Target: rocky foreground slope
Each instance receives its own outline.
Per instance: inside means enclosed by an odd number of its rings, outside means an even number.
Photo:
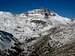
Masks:
[[[1,10],[0,15],[0,31],[1,29],[0,34],[0,56],[75,56],[74,50],[75,45],[74,41],[75,43],[75,20],[72,20],[68,18],[64,17],[63,17],[52,11],[47,9],[34,9],[34,10],[26,12],[26,13],[17,14],[13,14],[9,12],[2,12]]]

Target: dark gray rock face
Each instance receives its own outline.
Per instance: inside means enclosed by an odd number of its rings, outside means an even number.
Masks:
[[[9,47],[13,44],[11,43],[14,43],[16,39],[14,37],[12,34],[7,32],[3,31],[0,30],[0,48],[4,49],[11,48]]]
[[[19,54],[20,52],[21,54],[21,50],[22,51],[24,50],[20,48],[21,44],[12,34],[7,32],[3,31],[0,30],[0,56],[18,56]]]

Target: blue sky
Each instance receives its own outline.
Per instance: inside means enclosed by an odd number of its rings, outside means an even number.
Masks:
[[[56,12],[60,15],[67,17],[74,18],[75,18],[75,0],[0,0],[0,11],[9,11],[14,13],[18,13],[25,12],[29,10],[31,10],[37,8],[48,8],[55,11]]]

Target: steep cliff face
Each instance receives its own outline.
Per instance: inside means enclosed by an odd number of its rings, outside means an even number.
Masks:
[[[9,49],[9,51],[6,52],[10,54],[6,54],[9,55],[9,56],[15,54],[14,56],[34,56],[32,55],[36,56],[40,56],[38,55],[43,56],[43,55],[46,56],[46,55],[50,56],[49,52],[50,53],[51,53],[55,50],[63,46],[71,43],[74,42],[75,38],[74,39],[75,34],[75,30],[74,25],[75,24],[74,19],[72,22],[72,20],[65,17],[63,17],[54,12],[47,9],[34,9],[36,10],[28,11],[29,12],[14,15],[14,14],[7,12],[0,12],[0,30],[10,33],[14,36],[13,38],[15,38],[15,40],[13,40],[14,44],[13,42],[13,46],[12,43],[12,41],[10,42],[11,44],[7,45],[4,46],[8,47],[7,50]],[[0,43],[2,43],[2,45],[0,46],[1,48],[2,50],[2,47],[1,46],[4,45],[4,43],[8,43],[10,39],[12,39],[12,37],[11,36],[7,37],[5,38],[7,39],[0,37],[0,39],[1,39],[5,40],[4,39],[6,40],[4,41],[1,40]],[[5,33],[3,36],[5,35],[6,37]],[[8,42],[7,40],[8,38]],[[8,48],[10,47],[10,49]],[[10,46],[11,45],[11,48]]]

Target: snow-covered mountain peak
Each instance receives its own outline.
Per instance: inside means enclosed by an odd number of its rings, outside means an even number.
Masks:
[[[14,17],[12,13],[8,12],[0,12],[0,22],[1,20],[0,25],[0,30],[1,30],[14,34],[14,36],[20,38],[20,36],[24,34],[24,36],[28,36],[26,37],[32,36],[32,37],[34,36],[38,36],[38,34],[44,31],[49,29],[50,28],[63,25],[67,25],[67,23],[70,23],[70,19],[57,15],[58,14],[47,9],[33,9],[35,10],[29,11],[26,13],[16,14]],[[25,31],[24,32],[24,33],[21,32]],[[18,35],[17,33],[18,31]]]
[[[51,13],[55,14],[55,12],[51,10],[47,9],[33,9],[35,10],[28,11],[28,13],[37,14],[43,14],[48,13],[49,14]]]
[[[0,35],[0,41],[1,49],[4,45],[4,49],[6,46],[6,48],[13,45],[15,49],[14,43],[14,41],[16,45],[20,47],[23,47],[21,48],[25,50],[24,51],[28,53],[24,54],[24,56],[31,56],[27,54],[29,54],[34,51],[32,50],[35,49],[39,47],[40,48],[45,45],[42,44],[49,44],[50,47],[56,47],[54,48],[60,47],[65,44],[70,43],[68,42],[72,42],[72,40],[75,40],[74,35],[75,37],[75,25],[74,27],[75,23],[75,20],[72,21],[71,19],[64,17],[61,16],[54,12],[47,9],[35,9],[30,11],[29,11],[25,13],[17,14],[15,15],[9,12],[5,12],[1,11],[0,14],[0,27],[1,33],[0,31],[1,35],[0,33],[1,37]],[[18,45],[16,44],[17,40],[21,43],[23,43],[22,45],[18,44]],[[12,50],[14,51],[11,47],[10,49],[12,52]],[[10,45],[5,45],[8,43]],[[12,55],[14,56],[13,53]],[[11,56],[10,54],[9,56]],[[21,56],[20,54],[19,56]]]
[[[58,14],[51,10],[47,9],[33,9],[35,10],[31,10],[25,13],[22,13],[21,16],[41,16],[39,15],[46,16],[44,15],[51,16],[58,16]]]
[[[49,21],[53,23],[54,24],[60,23],[58,24],[65,24],[70,23],[71,19],[64,17],[63,17],[59,15],[55,12],[48,9],[35,9],[30,11],[29,11],[25,13],[21,13],[19,16],[19,17],[23,17],[28,19],[31,20],[44,20],[48,22]],[[56,23],[55,23],[55,22],[56,22]]]

